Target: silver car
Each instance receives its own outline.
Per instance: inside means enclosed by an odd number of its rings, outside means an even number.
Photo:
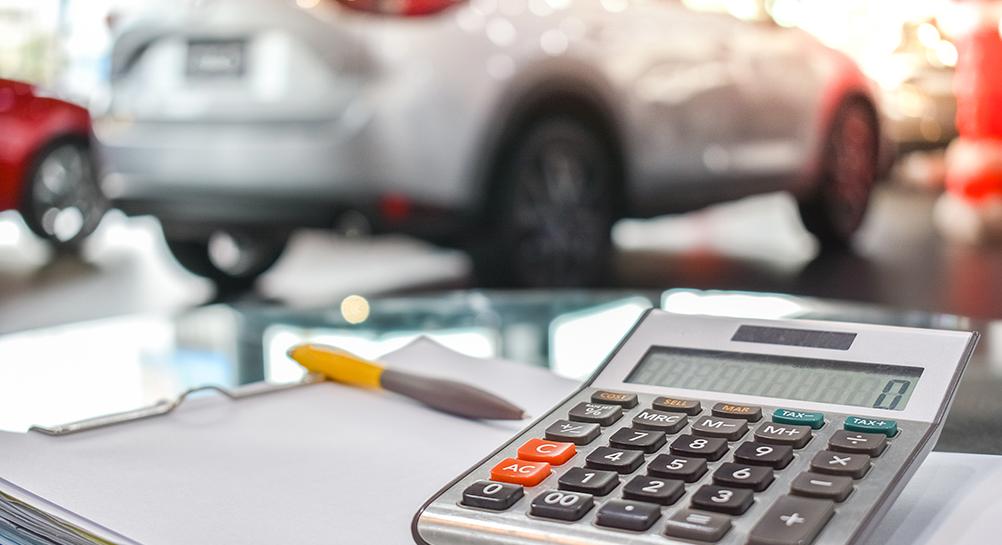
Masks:
[[[113,93],[108,112],[95,124],[105,169],[103,188],[126,213],[158,216],[173,254],[191,271],[230,285],[247,285],[278,259],[292,229],[364,219],[375,232],[401,232],[469,249],[482,282],[511,285],[592,285],[604,280],[611,248],[610,228],[617,219],[677,213],[761,192],[790,191],[798,198],[805,226],[825,244],[844,245],[861,223],[875,177],[880,135],[872,89],[853,62],[799,30],[743,22],[725,15],[696,12],[672,0],[199,0],[123,23],[113,51]]]

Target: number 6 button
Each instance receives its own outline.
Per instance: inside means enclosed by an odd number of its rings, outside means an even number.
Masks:
[[[713,479],[716,484],[746,488],[750,488],[756,491],[763,491],[771,484],[774,478],[772,469],[768,467],[744,465],[732,463],[722,463],[713,475]]]

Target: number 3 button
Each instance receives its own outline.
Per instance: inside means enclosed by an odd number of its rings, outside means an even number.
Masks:
[[[692,496],[692,505],[697,508],[737,515],[744,513],[752,505],[754,493],[750,490],[745,489],[729,488],[711,485],[704,485]]]

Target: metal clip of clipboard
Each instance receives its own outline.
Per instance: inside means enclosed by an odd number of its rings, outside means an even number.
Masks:
[[[192,394],[208,391],[214,391],[233,401],[287,390],[324,381],[324,377],[316,374],[307,374],[300,382],[281,384],[253,383],[233,389],[229,389],[214,385],[205,385],[191,388],[183,392],[172,400],[164,399],[152,405],[126,411],[93,417],[73,422],[51,426],[33,425],[28,430],[51,436],[62,436],[166,415],[174,411]]]

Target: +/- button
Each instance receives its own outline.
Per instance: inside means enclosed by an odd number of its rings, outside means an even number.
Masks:
[[[838,430],[829,438],[829,449],[834,451],[864,454],[875,457],[880,455],[887,446],[887,440],[885,434],[880,434],[856,432],[851,432],[844,430]]]
[[[850,431],[872,433],[881,433],[889,437],[893,437],[898,433],[897,424],[895,420],[851,416],[846,418],[844,425],[845,430]]]
[[[475,507],[499,511],[507,509],[524,496],[524,489],[517,485],[482,480],[476,482],[465,489],[461,503],[466,506]]]
[[[554,441],[569,442],[579,445],[587,445],[600,435],[601,429],[598,424],[590,423],[580,423],[563,420],[558,420],[548,427],[545,432],[546,439]]]
[[[657,397],[653,403],[653,408],[657,410],[669,412],[681,412],[691,416],[699,414],[702,410],[700,401],[667,397]]]
[[[535,462],[523,461],[512,458],[506,458],[496,465],[491,471],[491,479],[495,481],[504,482],[526,486],[535,486],[544,480],[551,472],[550,464],[543,462]]]
[[[809,426],[813,429],[820,429],[824,424],[824,414],[819,412],[812,412],[780,408],[773,411],[772,421],[779,424],[805,425]]]
[[[522,460],[540,462],[546,462],[552,465],[562,465],[572,458],[576,453],[576,446],[572,443],[551,441],[535,438],[528,441],[519,448],[517,452],[518,458]]]
[[[740,418],[752,422],[756,422],[762,418],[762,411],[760,407],[755,406],[739,405],[724,403],[717,403],[712,408],[712,414],[716,416],[734,418]]]
[[[592,394],[591,401],[598,403],[606,403],[618,405],[628,409],[637,406],[638,402],[638,394],[607,391],[597,391]]]

